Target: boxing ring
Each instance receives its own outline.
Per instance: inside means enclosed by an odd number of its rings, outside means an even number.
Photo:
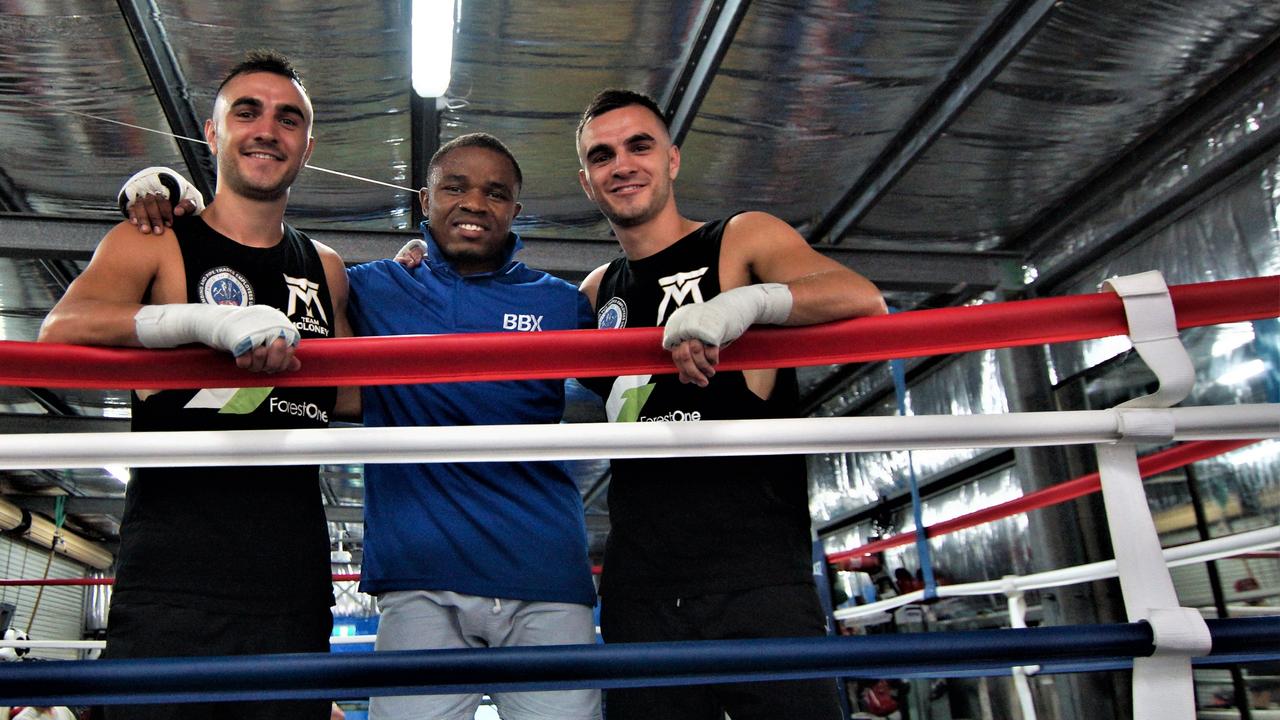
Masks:
[[[100,467],[105,464],[152,466],[571,459],[839,452],[909,449],[1093,444],[1116,560],[1025,577],[937,588],[937,594],[1003,594],[1009,599],[1012,629],[848,637],[463,650],[26,663],[0,671],[0,700],[13,704],[178,702],[200,700],[335,698],[377,695],[660,685],[845,676],[908,677],[1011,675],[1024,687],[1026,674],[1133,669],[1135,718],[1146,720],[1195,717],[1191,668],[1280,658],[1280,616],[1205,621],[1197,610],[1180,607],[1165,563],[1194,562],[1280,546],[1280,531],[1271,528],[1162,551],[1141,483],[1138,444],[1280,438],[1280,404],[1175,408],[1191,389],[1194,369],[1178,338],[1178,329],[1280,316],[1280,276],[1167,287],[1156,272],[1109,280],[1106,293],[912,312],[802,328],[753,330],[722,353],[721,370],[871,361],[1127,335],[1160,381],[1156,392],[1107,410],[964,416],[922,416],[703,422],[416,428],[345,428],[318,430],[0,436],[0,469]],[[291,375],[249,376],[237,370],[224,355],[201,349],[138,351],[0,342],[0,383],[95,388],[356,384],[573,377],[668,372],[670,359],[660,348],[660,328],[640,329],[304,341],[299,350],[304,369]],[[1129,622],[1112,625],[1021,628],[1023,591],[1118,576]],[[921,598],[913,594],[836,612],[838,620],[884,612]]]

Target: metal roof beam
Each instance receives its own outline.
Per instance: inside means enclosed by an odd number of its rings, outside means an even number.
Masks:
[[[0,434],[55,433],[101,432],[127,432],[130,428],[130,420],[126,418],[111,418],[96,416],[63,415],[28,413],[16,413],[14,414],[0,414]]]
[[[125,503],[124,498],[71,496],[60,496],[65,498],[64,511],[71,515],[113,515],[118,517],[123,514]],[[6,500],[26,509],[47,514],[53,516],[57,495],[20,495],[18,496],[6,496]],[[363,523],[363,506],[325,506],[326,522]]]
[[[125,502],[123,498],[55,495],[9,495],[5,499],[24,509],[45,514],[51,517],[55,514],[56,502],[59,497],[63,498],[65,512],[70,515],[107,515],[122,516]]]
[[[41,258],[36,262],[49,276],[56,285],[60,295],[65,293],[70,284],[78,275],[78,269],[71,260],[54,258]]]
[[[879,155],[856,180],[840,200],[815,224],[808,237],[809,242],[837,244],[846,232],[865,215],[953,122],[1046,21],[1061,0],[1015,0],[983,30],[976,42],[949,69],[944,78]]]
[[[26,387],[22,389],[39,405],[52,415],[67,417],[73,417],[79,415],[74,409],[58,396],[46,388]]]
[[[324,509],[327,521],[354,524],[363,523],[364,515],[363,506],[331,505],[326,505]]]
[[[29,213],[33,211],[24,194],[18,188],[4,170],[0,167],[0,210],[7,212],[20,212]]]
[[[1005,286],[1020,274],[1020,255],[1003,252],[971,253],[932,252],[901,252],[821,246],[817,250],[866,276],[883,289],[954,294],[958,289],[979,290]],[[0,213],[0,257],[88,259],[103,236],[117,223],[113,220],[81,220]],[[521,261],[571,281],[581,280],[587,273],[619,256],[620,250],[616,242],[523,236],[525,248],[518,257]],[[364,231],[303,228],[310,237],[335,249],[349,265],[393,257],[400,247],[417,233],[398,231]]]
[[[706,6],[697,35],[684,56],[681,70],[660,100],[673,143],[677,145],[682,144],[741,22],[749,5],[749,0],[711,0]]]
[[[1036,222],[1008,246],[1029,259],[1048,244],[1060,242],[1063,235],[1096,214],[1100,205],[1113,201],[1142,180],[1155,165],[1178,153],[1218,121],[1258,98],[1280,73],[1280,29],[1266,46],[1215,87],[1191,103],[1144,141],[1093,177],[1080,184],[1080,189]],[[1038,268],[1038,276],[1031,285],[1044,293],[1076,272],[1165,219],[1194,207],[1200,199],[1210,196],[1217,186],[1256,162],[1268,160],[1280,142],[1280,122],[1271,122],[1222,147],[1222,152],[1161,194],[1143,198],[1136,207],[1128,208],[1120,221],[1098,228],[1091,243],[1059,266]]]
[[[101,240],[119,221],[115,219],[77,219],[21,214],[0,213],[0,257],[84,260],[89,259]],[[417,233],[402,231],[365,231],[324,229],[307,230],[309,236],[336,249],[349,264],[393,257],[398,249],[409,239],[417,237]],[[616,248],[616,243],[597,243],[603,247]]]
[[[118,0],[119,7],[150,80],[157,99],[174,134],[187,138],[203,138],[203,123],[189,96],[188,85],[177,61],[153,0]],[[184,159],[192,182],[208,201],[212,200],[216,183],[213,156],[205,144],[183,140],[175,140]]]

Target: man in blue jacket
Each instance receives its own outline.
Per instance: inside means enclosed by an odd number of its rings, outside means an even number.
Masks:
[[[377,596],[381,613],[376,650],[399,650],[580,644],[595,642],[594,602],[581,495],[562,462],[527,462],[371,464],[365,466],[365,530],[361,590]],[[428,186],[421,191],[425,258],[411,270],[389,259],[349,268],[349,318],[357,336],[556,330],[596,327],[595,315],[586,297],[571,284],[512,260],[522,243],[509,228],[520,210],[521,170],[513,155],[496,137],[478,132],[457,138],[438,149],[429,164]],[[367,386],[360,392],[365,426],[422,426],[556,423],[562,419],[565,399],[562,380]],[[601,715],[598,689],[490,694],[504,720],[597,720]],[[374,697],[369,705],[372,720],[471,720],[483,696],[477,694]],[[162,186],[155,168],[131,179],[124,192],[127,201],[146,200],[130,212],[144,225],[168,214],[154,211]],[[159,169],[185,198],[196,193],[172,171]],[[178,214],[197,211],[188,203]]]
[[[371,465],[365,466],[365,539],[361,590],[378,596],[381,614],[376,650],[593,643],[594,586],[591,580],[581,499],[578,488],[560,461]],[[522,180],[518,164],[506,147],[491,135],[471,133],[443,145],[430,162],[427,188],[422,190],[426,259],[411,271],[389,259],[350,268],[350,318],[357,335],[386,335],[558,330],[594,327],[596,318],[586,298],[573,285],[511,259],[521,242],[509,229],[521,206],[517,200]],[[564,382],[559,380],[368,386],[361,389],[365,426],[430,426],[560,422],[564,407]],[[496,693],[492,696],[503,718],[598,718],[599,691],[578,690],[530,693]],[[481,697],[474,695],[373,698],[370,718],[472,718]]]

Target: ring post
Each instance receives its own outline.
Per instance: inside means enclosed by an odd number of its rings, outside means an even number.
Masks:
[[[1155,271],[1110,279],[1103,284],[1118,294],[1124,303],[1131,342],[1159,380],[1155,393],[1127,401],[1117,407],[1120,442],[1095,445],[1106,513],[1128,618],[1132,623],[1143,619],[1153,628],[1154,655],[1134,659],[1133,694],[1134,720],[1192,720],[1196,717],[1191,658],[1209,654],[1212,643],[1207,625],[1197,610],[1179,606],[1171,577],[1162,559],[1162,551],[1138,469],[1136,446],[1137,442],[1171,442],[1175,427],[1170,413],[1161,411],[1186,399],[1194,382],[1194,367],[1178,336],[1173,304],[1161,273]]]
[[[1040,671],[1040,665],[1029,666],[1015,666],[1011,668],[1012,679],[1022,713],[1022,720],[1038,720],[1028,677]],[[1009,611],[1011,628],[1027,628],[1025,620],[1027,609],[1024,591],[1019,587],[1016,576],[1006,576],[1002,581]]]

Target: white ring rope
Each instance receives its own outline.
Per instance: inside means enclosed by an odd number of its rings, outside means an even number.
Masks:
[[[1162,409],[1124,409],[957,416],[863,417],[683,422],[601,423],[451,427],[394,427],[232,431],[125,433],[21,434],[0,436],[0,469],[78,468],[120,464],[136,467],[432,462],[467,462],[788,454],[881,451],[934,448],[996,448],[1120,442],[1126,439],[1125,427],[1159,425],[1169,429],[1168,441],[1280,437],[1280,403]],[[1133,422],[1139,418],[1161,422]]]
[[[940,585],[935,588],[938,598],[1002,594],[1020,591],[1039,590],[1117,577],[1117,562],[1113,559],[1073,567],[1053,570],[1025,576],[1009,576],[996,580],[953,585]],[[1280,527],[1269,527],[1233,535],[1165,549],[1163,553],[1167,567],[1176,567],[1215,560],[1239,554],[1280,546]],[[835,611],[834,617],[839,620],[873,617],[923,600],[924,591],[918,590],[876,602]]]
[[[0,640],[0,648],[61,649],[84,650],[101,649],[105,648],[106,642],[102,640]],[[351,636],[334,636],[329,639],[330,645],[365,644],[375,643],[376,635],[353,635]]]

